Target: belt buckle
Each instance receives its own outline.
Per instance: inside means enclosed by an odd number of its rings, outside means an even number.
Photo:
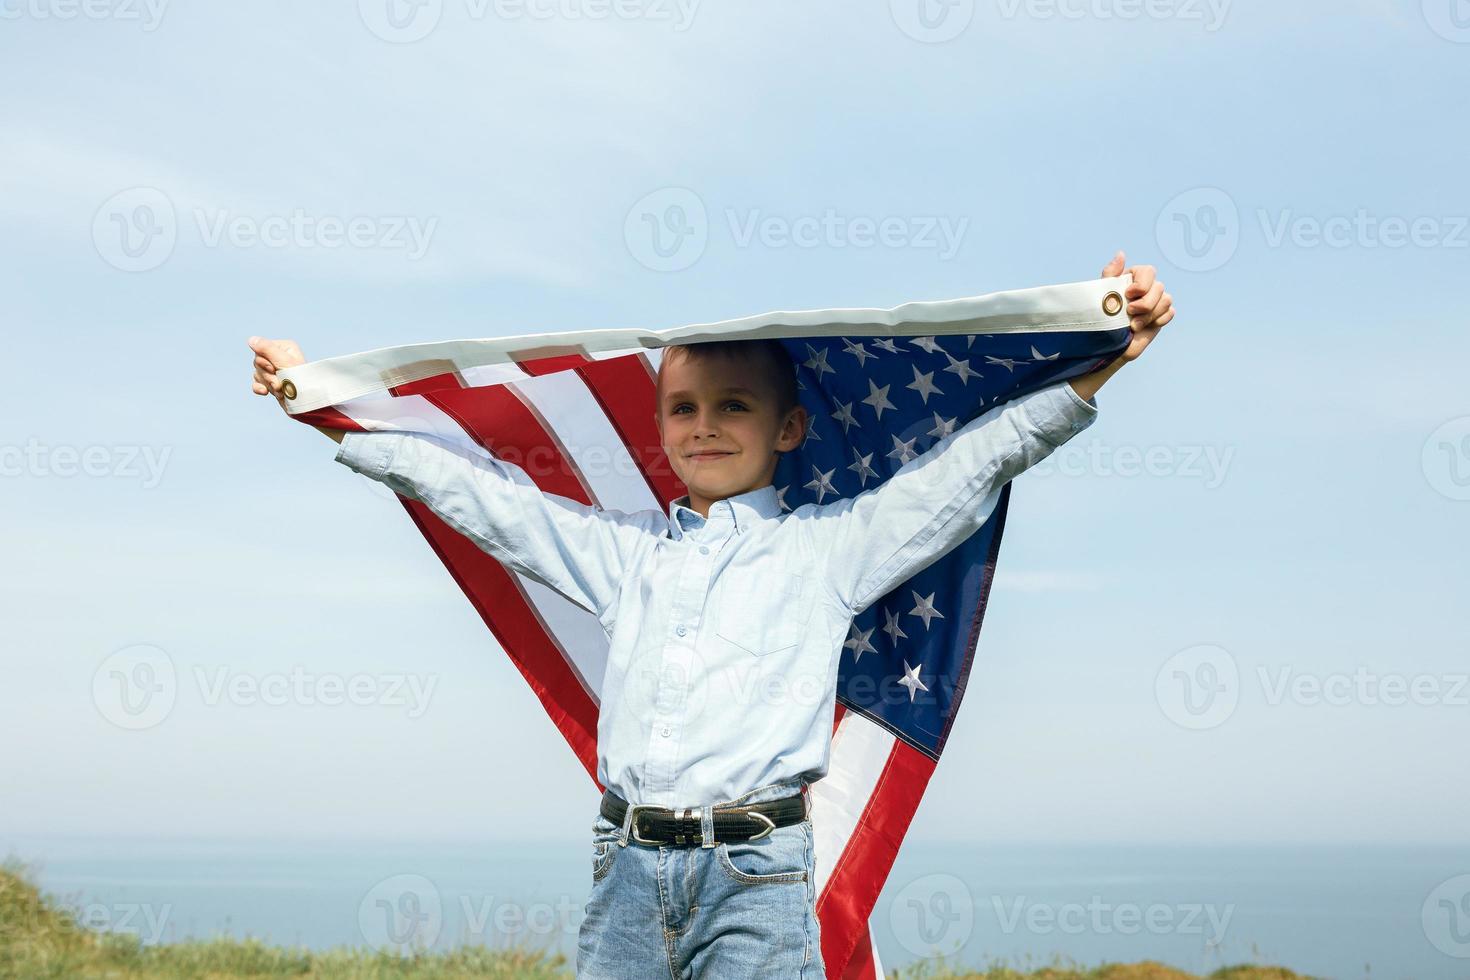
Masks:
[[[639,804],[631,806],[630,811],[629,824],[631,835],[636,842],[646,845],[655,845],[663,842],[657,840],[644,838],[638,833],[637,818],[639,810],[663,810],[668,808],[656,805]]]
[[[766,824],[765,828],[755,835],[747,838],[747,842],[759,840],[769,835],[775,829],[775,825],[773,821],[763,813],[753,810],[747,810],[744,815],[750,818],[758,820]]]

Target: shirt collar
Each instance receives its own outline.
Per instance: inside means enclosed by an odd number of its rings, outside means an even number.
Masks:
[[[710,507],[708,523],[731,522],[737,532],[743,533],[761,520],[775,518],[782,513],[776,489],[772,483],[762,487],[713,502]],[[705,524],[707,520],[689,507],[689,495],[685,494],[671,502],[668,509],[670,536],[677,541],[686,533],[685,522],[690,531]]]

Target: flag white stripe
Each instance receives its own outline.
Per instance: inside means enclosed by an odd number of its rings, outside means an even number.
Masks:
[[[847,846],[888,762],[896,740],[892,734],[856,712],[845,711],[832,740],[828,774],[812,785],[812,821],[814,833],[814,854],[817,894],[821,894],[841,855]]]

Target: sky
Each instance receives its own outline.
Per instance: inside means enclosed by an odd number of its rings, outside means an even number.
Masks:
[[[1001,561],[964,707],[910,834],[929,841],[1466,843],[1470,651],[1463,598],[1470,589],[1470,352],[1462,287],[1470,254],[1463,97],[1470,74],[1470,20],[1455,0],[1212,0],[894,0],[869,4],[620,0],[442,0],[224,5],[172,0],[0,0],[0,313],[8,371],[0,448],[4,564],[0,568],[0,840],[26,835],[253,839],[522,839],[507,820],[536,798],[536,840],[580,840],[598,792],[395,499],[331,459],[336,447],[249,390],[248,335],[295,338],[311,359],[415,342],[610,327],[670,327],[783,309],[877,307],[1094,278],[1116,249],[1159,270],[1180,312],[1151,348],[1102,389],[1098,422],[1014,486]],[[173,670],[175,698],[143,723],[117,710],[117,664]],[[671,253],[640,224],[647,213],[692,232]],[[873,244],[860,229],[887,220],[897,233]]]

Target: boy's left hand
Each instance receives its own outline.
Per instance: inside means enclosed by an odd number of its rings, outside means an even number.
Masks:
[[[1117,361],[1124,362],[1135,360],[1152,341],[1162,327],[1168,323],[1175,315],[1171,297],[1156,276],[1156,268],[1150,265],[1139,265],[1127,269],[1133,276],[1133,281],[1126,291],[1127,309],[1133,334],[1128,347]],[[1121,249],[1102,271],[1103,278],[1121,275],[1125,272],[1125,253]]]

